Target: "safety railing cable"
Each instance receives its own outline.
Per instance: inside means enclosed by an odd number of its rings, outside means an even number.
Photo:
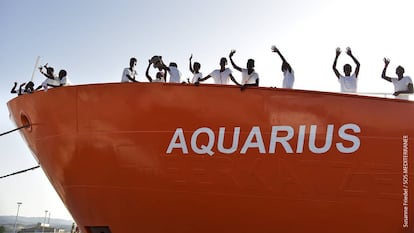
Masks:
[[[26,172],[32,170],[34,170],[40,167],[39,165],[31,168],[30,168],[19,171],[9,174],[2,176],[0,176],[0,180],[1,179],[11,176]],[[27,124],[9,131],[7,131],[3,133],[0,134],[0,136],[4,136],[5,135],[21,129],[30,127],[30,124]]]
[[[0,176],[0,179],[6,178],[7,177],[16,175],[22,173],[32,170],[34,170],[40,167],[39,165],[31,168],[30,168],[19,171],[9,174],[2,176]]]
[[[0,136],[2,136],[13,132],[21,129],[30,127],[30,124],[26,124],[28,125],[24,125],[22,126],[9,131],[7,131],[3,133],[0,134]]]

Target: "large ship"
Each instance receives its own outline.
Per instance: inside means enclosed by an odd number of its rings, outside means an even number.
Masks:
[[[208,84],[198,86],[181,84],[151,83],[112,83],[61,87],[19,96],[7,103],[16,126],[29,125],[20,132],[65,205],[84,233],[121,233],[144,232],[177,233],[265,232],[296,233],[311,232],[328,233],[414,233],[414,216],[411,197],[414,190],[413,163],[410,157],[414,136],[414,103],[410,101],[337,93],[256,87],[241,91],[239,87]]]

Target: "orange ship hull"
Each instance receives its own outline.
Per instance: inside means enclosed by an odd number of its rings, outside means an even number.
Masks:
[[[253,88],[242,91],[235,86],[163,84],[153,83],[115,83],[65,87],[18,97],[7,103],[12,117],[18,126],[30,123],[32,127],[22,130],[22,134],[54,187],[83,232],[110,232],[114,233],[137,232],[199,232],[272,232],[295,233],[309,232],[364,233],[405,233],[414,232],[414,214],[409,189],[414,190],[412,161],[409,157],[414,135],[414,103],[408,101],[321,92],[264,88]]]

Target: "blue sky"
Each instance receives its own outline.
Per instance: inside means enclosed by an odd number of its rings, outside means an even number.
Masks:
[[[233,59],[239,66],[244,67],[248,58],[255,58],[261,86],[282,86],[281,60],[269,50],[272,44],[276,45],[283,53],[295,71],[296,77],[295,88],[312,90],[339,91],[339,85],[331,69],[336,47],[340,46],[344,50],[349,45],[361,64],[359,92],[393,92],[392,85],[380,79],[384,55],[392,59],[387,75],[394,76],[395,66],[403,65],[408,75],[414,72],[412,55],[414,51],[412,27],[414,20],[412,3],[408,0],[383,1],[333,0],[329,1],[319,0],[258,0],[254,1],[226,0],[192,1],[188,0],[168,1],[164,0],[152,1],[104,1],[1,0],[0,5],[0,68],[2,75],[0,89],[0,128],[2,132],[15,127],[10,120],[6,104],[14,95],[9,93],[14,81],[21,83],[30,79],[37,56],[41,56],[40,64],[48,63],[56,69],[66,69],[73,84],[120,82],[122,69],[128,65],[131,56],[138,57],[138,74],[141,81],[146,80],[144,75],[148,60],[152,55],[162,55],[165,62],[175,61],[185,78],[191,77],[188,67],[188,57],[192,52],[194,61],[201,62],[201,70],[205,76],[218,67],[220,57],[227,56],[232,48],[238,50]],[[51,211],[51,217],[71,218],[42,171],[38,170],[0,180],[0,215],[16,215],[17,202],[23,202],[20,214],[26,216],[43,216],[45,210]],[[35,166],[36,162],[18,133],[0,138],[0,175]],[[341,55],[338,64],[339,71],[345,62],[354,65],[347,55]],[[43,79],[37,71],[34,80],[38,85]],[[236,79],[240,79],[240,75],[234,70]]]

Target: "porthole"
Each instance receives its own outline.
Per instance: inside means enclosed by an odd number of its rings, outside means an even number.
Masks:
[[[21,125],[19,126],[29,126],[25,128],[24,129],[26,130],[30,132],[31,132],[32,128],[32,125],[30,120],[28,116],[27,118],[27,115],[23,113],[21,113]]]

